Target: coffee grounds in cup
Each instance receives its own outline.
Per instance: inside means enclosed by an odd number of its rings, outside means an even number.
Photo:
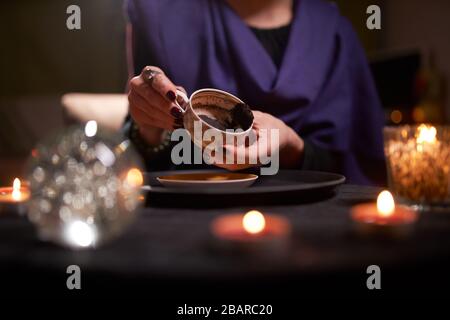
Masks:
[[[253,122],[254,118],[253,114],[250,108],[247,104],[243,103],[240,103],[235,105],[235,106],[232,110],[231,108],[231,113],[233,121],[232,125],[236,128],[236,127],[245,130],[243,131],[248,130],[251,126]]]
[[[234,130],[241,129],[245,131],[251,127],[254,118],[251,110],[248,105],[243,103],[240,103],[235,105],[231,110],[227,110],[222,108],[215,105],[211,105],[203,106],[196,108],[196,112],[201,119],[213,127],[220,130],[225,131],[228,129],[232,129]]]

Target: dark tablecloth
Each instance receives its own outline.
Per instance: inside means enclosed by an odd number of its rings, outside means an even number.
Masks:
[[[414,234],[402,240],[363,238],[356,235],[349,214],[351,206],[362,201],[375,200],[379,188],[344,185],[337,189],[336,195],[322,201],[296,205],[217,209],[143,208],[137,220],[123,236],[100,249],[74,252],[38,240],[33,227],[25,218],[3,213],[0,217],[0,282],[3,289],[13,294],[39,293],[52,295],[67,294],[66,283],[66,267],[74,264],[80,266],[82,273],[82,294],[95,296],[100,295],[129,296],[134,294],[155,295],[164,297],[181,296],[188,294],[208,297],[213,293],[230,297],[251,295],[277,298],[307,295],[311,296],[333,294],[363,295],[374,294],[366,288],[366,268],[373,264],[380,266],[382,273],[382,290],[376,295],[419,295],[440,294],[450,283],[450,213],[422,213]],[[288,254],[284,256],[256,257],[233,255],[215,250],[209,228],[212,219],[223,213],[244,212],[249,209],[258,209],[263,212],[283,215],[289,219],[293,227],[292,241]]]

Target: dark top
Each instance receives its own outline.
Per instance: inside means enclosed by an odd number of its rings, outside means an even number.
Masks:
[[[254,33],[273,61],[275,65],[279,68],[282,62],[283,57],[289,38],[291,24],[277,28],[269,29],[250,28]],[[338,158],[338,154],[326,149],[320,147],[304,138],[304,152],[302,162],[299,167],[304,170],[313,170],[333,172],[338,171],[338,165],[340,162]],[[170,147],[167,151],[152,159],[145,159],[148,160],[153,160],[151,167],[154,169],[163,169],[166,162],[171,160],[168,156],[170,152]]]
[[[261,44],[265,49],[272,59],[277,68],[280,68],[284,53],[287,46],[288,41],[291,27],[291,24],[277,28],[269,29],[265,29],[255,28],[251,27],[251,29]]]
[[[281,65],[286,47],[289,39],[291,24],[290,24],[276,28],[268,29],[263,29],[251,27],[251,29],[261,44],[265,49],[279,70]],[[330,150],[319,147],[305,139],[304,153],[301,168],[305,170],[310,170],[329,171],[333,172],[337,170],[339,162],[338,155]]]
[[[282,62],[285,50],[288,43],[291,25],[291,24],[288,25],[271,29],[250,28],[275,64],[279,69]],[[298,166],[304,170],[312,170],[334,172],[338,172],[338,166],[340,162],[338,153],[320,147],[306,139],[304,139],[304,153],[302,159],[302,163]],[[152,159],[146,159],[148,163],[146,164],[151,164],[152,169],[157,169],[161,170],[166,167],[164,164],[170,161],[170,148]],[[188,169],[181,166],[179,168]]]

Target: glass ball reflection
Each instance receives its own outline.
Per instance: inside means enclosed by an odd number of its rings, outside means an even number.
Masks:
[[[28,166],[28,175],[32,196],[28,204],[28,217],[36,226],[41,239],[73,248],[83,248],[96,247],[122,233],[135,217],[137,209],[143,200],[141,189],[143,182],[141,161],[129,142],[118,135],[98,128],[96,121],[89,121],[83,126],[71,128],[40,143],[32,153]]]

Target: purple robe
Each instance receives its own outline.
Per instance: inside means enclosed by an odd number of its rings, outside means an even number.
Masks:
[[[210,87],[221,89],[237,95],[255,109],[269,113],[281,119],[292,128],[303,138],[322,148],[339,153],[340,170],[351,183],[368,184],[384,180],[384,161],[382,141],[382,128],[384,117],[364,52],[349,22],[340,15],[336,6],[322,0],[303,0],[295,2],[293,19],[288,42],[281,66],[277,68],[268,53],[245,23],[224,0],[129,0],[127,8],[133,28],[133,52],[135,73],[139,74],[145,65],[155,65],[163,69],[175,84],[183,86],[189,93],[201,88]]]

